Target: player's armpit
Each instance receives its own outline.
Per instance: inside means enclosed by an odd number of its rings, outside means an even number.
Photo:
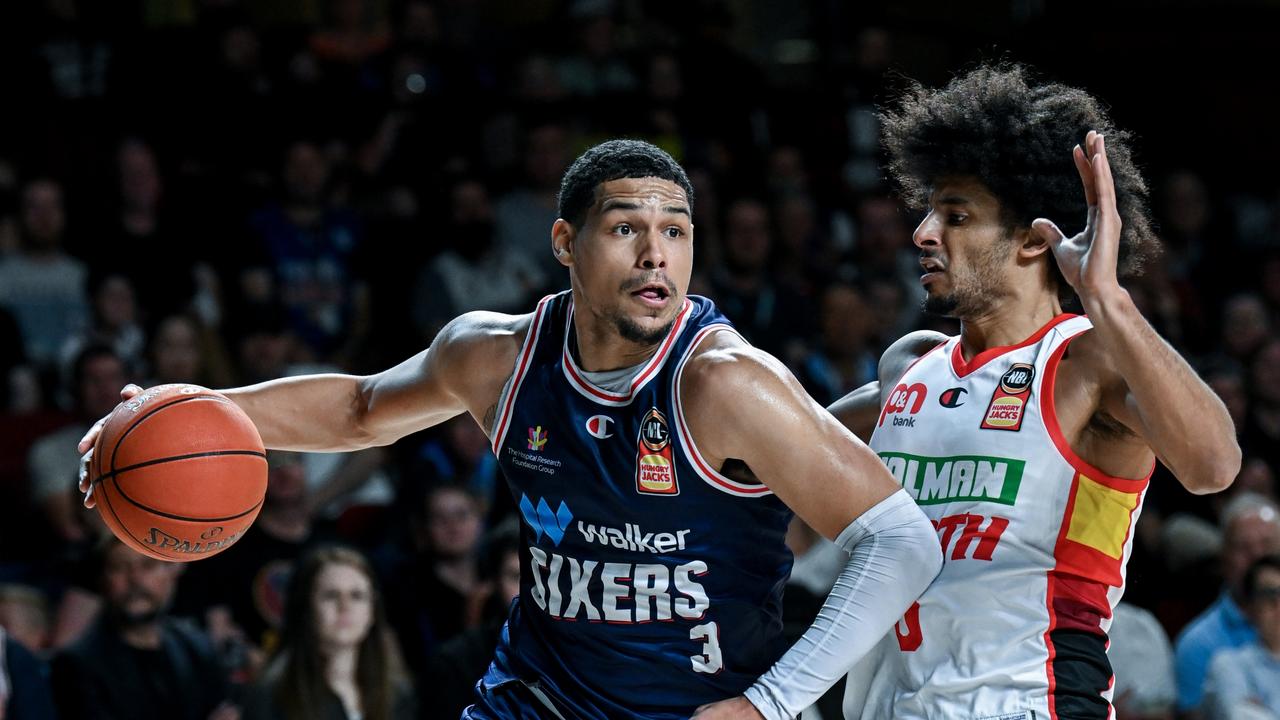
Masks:
[[[865,384],[828,406],[828,411],[857,437],[864,442],[869,442],[879,416],[881,405],[880,381],[876,380]]]
[[[853,520],[899,487],[877,457],[860,441],[806,393],[795,378],[778,360],[727,333],[716,333],[685,367],[681,385],[681,400],[697,449],[716,468],[728,458],[741,459],[764,484],[813,528],[832,540]]]

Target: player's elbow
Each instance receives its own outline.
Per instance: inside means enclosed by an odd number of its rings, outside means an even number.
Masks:
[[[1242,456],[1238,443],[1232,437],[1210,452],[1203,453],[1201,460],[1194,469],[1179,477],[1186,489],[1193,494],[1210,494],[1220,492],[1228,488],[1234,481],[1240,472]]]

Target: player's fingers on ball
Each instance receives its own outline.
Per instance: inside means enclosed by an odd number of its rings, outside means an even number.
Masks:
[[[105,420],[101,419],[93,424],[78,443],[78,451],[84,453],[91,450],[100,432]]]
[[[89,486],[88,468],[92,459],[93,450],[92,448],[81,457],[78,476],[78,487],[81,492],[87,491]]]
[[[132,383],[125,385],[121,390],[121,396],[122,400],[127,400],[141,393],[144,389],[139,386]]]
[[[90,509],[96,506],[96,498],[93,497],[93,488],[91,485],[86,492],[83,503],[86,509]]]

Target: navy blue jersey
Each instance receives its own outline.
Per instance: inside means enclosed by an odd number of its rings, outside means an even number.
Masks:
[[[703,461],[690,436],[679,401],[681,369],[698,344],[711,332],[733,330],[726,318],[705,298],[689,297],[659,350],[635,376],[625,395],[592,385],[576,363],[570,292],[545,298],[539,305],[495,422],[492,445],[522,517],[521,589],[484,685],[491,687],[516,678],[536,682],[573,714],[586,718],[686,718],[699,705],[739,695],[787,649],[781,635],[781,596],[793,559],[783,540],[792,513],[764,485],[733,481]]]

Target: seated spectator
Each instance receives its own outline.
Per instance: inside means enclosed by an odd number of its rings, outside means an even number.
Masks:
[[[1205,677],[1210,659],[1219,650],[1239,647],[1256,641],[1257,633],[1246,617],[1241,607],[1244,602],[1244,582],[1247,569],[1260,557],[1280,552],[1280,515],[1274,502],[1252,493],[1241,493],[1234,498],[1223,511],[1223,545],[1220,561],[1224,590],[1217,601],[1188,625],[1179,636],[1175,644],[1175,664],[1178,692],[1178,712],[1192,714],[1200,708]]]
[[[522,312],[537,291],[545,285],[547,279],[538,261],[539,255],[552,255],[549,243],[535,250],[518,247],[501,247],[495,243],[494,213],[487,188],[477,180],[465,180],[456,184],[451,190],[450,223],[443,233],[445,250],[421,271],[414,287],[413,318],[420,335],[429,339],[450,319],[468,311]],[[555,277],[565,274],[562,267]]]
[[[59,363],[64,373],[68,374],[76,356],[86,347],[93,344],[107,345],[115,351],[131,374],[140,369],[146,337],[139,320],[138,306],[132,281],[125,275],[113,273],[91,273],[88,278],[88,292],[92,306],[91,324],[84,333],[69,337],[63,344],[59,353]]]
[[[192,625],[167,616],[182,565],[149,558],[129,548],[110,535],[94,549],[99,566],[104,610],[90,632],[55,658],[52,677],[56,703],[61,717],[82,720],[235,720],[238,711],[228,703],[228,685],[208,637]]]
[[[280,645],[259,681],[246,696],[243,720],[408,720],[414,717],[414,696],[386,618],[371,566],[361,553],[344,547],[323,547],[301,559],[287,590],[284,632]]]
[[[7,720],[53,720],[57,717],[48,679],[47,666],[27,648],[8,634],[4,626],[0,623],[0,718]]]
[[[80,497],[76,490],[80,459],[77,445],[92,423],[110,413],[120,401],[119,392],[127,380],[124,365],[113,349],[103,345],[89,345],[77,357],[72,367],[73,393],[76,421],[35,441],[30,450],[28,462],[33,501],[41,508],[50,526],[63,543],[74,544],[87,540],[90,535],[84,524],[86,515],[80,506]]]
[[[462,486],[440,485],[429,490],[415,520],[415,553],[393,570],[387,584],[401,590],[390,597],[388,609],[410,668],[418,674],[440,644],[465,631],[469,625],[468,602],[479,585],[477,557],[483,526],[480,502]]]
[[[233,658],[232,680],[246,680],[259,667],[266,654],[277,646],[285,612],[284,592],[296,562],[317,540],[317,533],[308,507],[304,464],[299,453],[270,451],[267,493],[259,516],[236,544],[218,555],[192,564],[182,579],[178,606],[181,612],[204,618],[211,636],[221,652]]]
[[[1154,615],[1146,610],[1122,601],[1115,608],[1109,633],[1110,643],[1107,652],[1114,674],[1114,700],[1117,716],[1126,720],[1172,720],[1176,696],[1172,648],[1168,636]]]
[[[0,624],[12,639],[33,653],[42,654],[47,648],[50,635],[50,622],[46,598],[35,588],[23,585],[11,584],[2,584],[0,588]],[[0,718],[5,717],[0,712]]]
[[[817,347],[805,357],[795,373],[807,391],[821,404],[828,405],[843,397],[850,391],[878,378],[877,372],[879,356],[870,346],[876,329],[874,315],[860,290],[849,284],[835,283],[823,290],[820,297],[820,334]]]
[[[1257,639],[1238,648],[1219,651],[1212,659],[1204,687],[1204,710],[1208,720],[1235,720],[1252,710],[1255,717],[1265,710],[1270,718],[1280,718],[1280,555],[1268,555],[1251,564],[1244,581],[1244,594],[1248,614],[1258,632]]]
[[[441,645],[421,677],[420,687],[439,687],[425,715],[426,719],[456,720],[465,708],[475,701],[474,685],[483,676],[492,660],[499,636],[508,616],[512,602],[520,591],[520,558],[519,525],[512,519],[496,527],[487,535],[479,565],[480,583],[472,599],[480,614],[479,622],[473,627]]]
[[[65,215],[61,188],[55,181],[34,180],[25,187],[22,196],[22,246],[18,254],[0,258],[0,308],[6,308],[18,323],[27,359],[38,365],[50,366],[56,362],[59,349],[66,338],[85,329],[89,316],[89,304],[85,293],[86,267],[63,250]]]

